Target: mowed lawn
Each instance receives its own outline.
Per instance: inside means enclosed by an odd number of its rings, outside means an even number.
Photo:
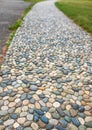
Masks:
[[[87,31],[92,34],[92,0],[60,0],[54,4],[60,9],[60,10],[64,12],[64,14],[65,14],[72,19],[73,19],[73,21],[79,25]]]

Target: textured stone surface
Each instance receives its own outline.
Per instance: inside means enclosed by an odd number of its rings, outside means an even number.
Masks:
[[[54,6],[54,0],[50,1],[46,1],[39,3],[32,8],[32,11],[29,12],[25,18],[21,26],[17,31],[15,36],[10,46],[0,71],[0,125],[1,129],[9,130],[13,129],[22,130],[43,130],[47,129],[67,130],[79,130],[77,129],[84,130],[92,127],[92,66],[92,38],[85,32],[70,20],[61,12]]]

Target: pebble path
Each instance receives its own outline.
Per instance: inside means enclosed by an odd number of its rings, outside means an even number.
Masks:
[[[16,34],[11,44],[6,56],[0,72],[0,130],[92,130],[92,37],[90,36],[76,25],[70,20],[61,12],[56,8],[53,1],[47,1],[36,4],[33,8],[24,19],[22,26],[18,29]]]

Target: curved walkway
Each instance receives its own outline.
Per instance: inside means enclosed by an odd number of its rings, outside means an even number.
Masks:
[[[92,38],[85,32],[76,25],[54,6],[54,1],[46,1],[36,4],[32,9],[25,18],[22,26],[18,29],[16,34],[8,51],[1,70],[0,75],[0,126],[0,130],[92,130]]]

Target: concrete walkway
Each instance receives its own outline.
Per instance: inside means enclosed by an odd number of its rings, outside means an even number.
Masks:
[[[77,26],[70,20],[61,12],[54,6],[54,1],[46,1],[36,4],[32,9],[25,18],[23,23],[21,27],[17,31],[16,35],[14,38],[8,51],[0,72],[0,130],[92,130],[92,38],[85,32]]]
[[[7,40],[11,31],[8,29],[10,25],[14,24],[15,22],[20,16],[24,9],[28,7],[29,3],[27,2],[22,1],[24,0],[0,0],[0,53],[1,55],[2,47],[5,46],[5,43]]]

